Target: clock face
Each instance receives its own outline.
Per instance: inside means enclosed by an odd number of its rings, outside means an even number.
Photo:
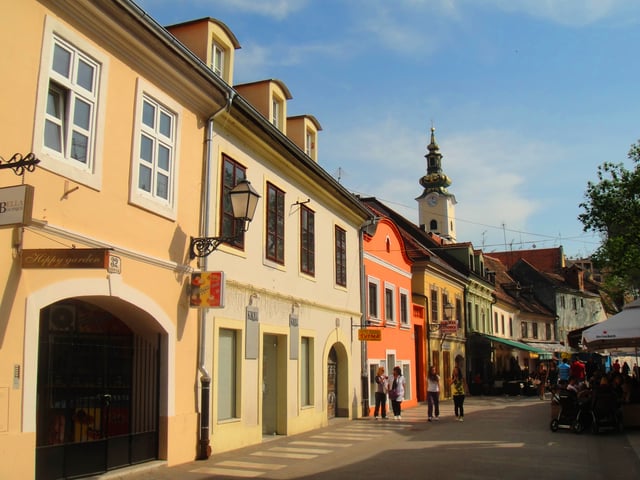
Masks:
[[[438,201],[438,197],[437,194],[430,194],[427,198],[427,202],[429,206],[434,206],[436,205]]]

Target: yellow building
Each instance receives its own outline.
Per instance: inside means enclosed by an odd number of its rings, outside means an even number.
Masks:
[[[27,0],[15,3],[0,20],[3,109],[0,113],[1,164],[0,177],[0,280],[5,286],[0,302],[0,432],[1,463],[0,478],[60,478],[93,474],[159,458],[172,465],[262,441],[264,434],[292,434],[325,425],[331,416],[356,416],[361,372],[359,343],[352,336],[352,324],[361,323],[359,236],[370,214],[317,164],[318,121],[311,115],[286,118],[286,102],[292,97],[282,82],[271,80],[233,88],[233,53],[240,43],[222,22],[208,18],[164,29],[130,0]],[[260,197],[248,232],[232,216],[229,192],[246,178]],[[19,171],[19,160],[32,152],[39,162],[33,171]]]

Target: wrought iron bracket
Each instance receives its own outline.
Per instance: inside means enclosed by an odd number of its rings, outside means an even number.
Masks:
[[[19,153],[15,153],[7,162],[0,156],[0,169],[12,169],[17,176],[24,176],[25,171],[32,172],[34,171],[36,166],[40,161],[33,153],[29,153],[25,156]]]
[[[209,255],[218,248],[219,245],[226,242],[231,242],[237,239],[239,237],[190,237],[190,259],[192,260],[197,257],[205,257]]]

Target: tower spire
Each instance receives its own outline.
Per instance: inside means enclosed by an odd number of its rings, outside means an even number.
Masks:
[[[425,189],[423,195],[432,192],[447,193],[447,187],[451,185],[451,179],[442,171],[442,155],[440,152],[435,136],[435,128],[432,124],[430,142],[427,148],[428,152],[425,156],[427,163],[427,174],[420,179],[419,182]]]

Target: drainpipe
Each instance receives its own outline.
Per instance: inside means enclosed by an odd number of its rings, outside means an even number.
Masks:
[[[360,328],[367,328],[368,324],[367,315],[367,288],[366,273],[364,263],[364,233],[374,237],[380,218],[374,216],[369,218],[359,229],[358,237],[359,243],[360,282],[360,305],[361,313]],[[367,354],[367,341],[361,341],[361,380],[362,402],[362,417],[368,417],[370,408],[369,401],[369,384]]]
[[[359,251],[360,273],[360,301],[361,315],[360,328],[366,328],[367,324],[366,291],[366,275],[364,263],[364,230],[364,226],[359,229]],[[367,341],[361,341],[361,380],[362,402],[362,417],[369,417],[369,388],[367,362]]]
[[[200,379],[201,387],[200,426],[198,460],[206,460],[211,456],[210,435],[210,403],[211,377],[206,367],[206,309],[198,309],[199,333],[199,364],[198,369],[201,375]],[[236,94],[234,90],[229,90],[227,96],[227,104],[212,114],[207,121],[205,145],[205,162],[203,176],[204,176],[200,225],[200,236],[207,236],[209,232],[209,221],[211,186],[211,179],[210,174],[213,161],[212,156],[213,126],[215,118],[221,113],[229,111],[234,98]],[[208,257],[198,257],[198,268],[203,271],[208,271]]]

